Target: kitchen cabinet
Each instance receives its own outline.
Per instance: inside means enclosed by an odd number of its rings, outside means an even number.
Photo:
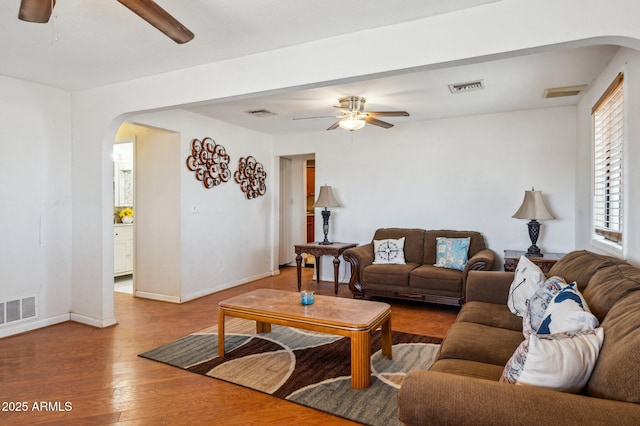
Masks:
[[[114,224],[114,277],[131,274],[133,273],[133,256],[134,234],[134,224]]]

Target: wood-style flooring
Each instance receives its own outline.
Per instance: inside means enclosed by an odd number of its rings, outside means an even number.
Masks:
[[[251,390],[141,358],[138,354],[214,324],[217,320],[217,305],[219,301],[255,288],[297,289],[295,267],[282,268],[280,275],[259,280],[179,305],[137,298],[123,293],[115,293],[117,326],[100,329],[72,322],[64,323],[0,340],[0,425],[51,424],[105,425],[109,424],[148,425],[204,424],[213,425],[347,425],[355,423]],[[392,330],[443,337],[455,318],[458,309],[411,302],[392,301]],[[333,282],[322,282],[315,288],[318,294],[333,295]],[[339,297],[352,297],[347,285],[340,285]],[[303,280],[312,282],[312,269],[304,268]]]

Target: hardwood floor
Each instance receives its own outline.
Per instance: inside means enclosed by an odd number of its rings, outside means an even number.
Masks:
[[[202,376],[138,357],[140,353],[212,325],[217,322],[217,305],[219,301],[255,288],[272,288],[296,290],[295,267],[282,268],[280,275],[259,280],[179,305],[136,298],[124,293],[115,293],[117,325],[103,330],[69,322],[0,340],[0,425],[32,424],[75,424],[90,425],[113,424],[149,425],[200,424],[249,425],[267,424],[290,425],[349,425],[355,423],[231,384]],[[458,309],[407,302],[392,302],[392,330],[443,337],[455,318]],[[317,294],[333,295],[333,283],[321,282],[317,287]],[[340,285],[339,297],[352,297],[347,285]],[[303,280],[312,282],[312,269],[304,268]]]

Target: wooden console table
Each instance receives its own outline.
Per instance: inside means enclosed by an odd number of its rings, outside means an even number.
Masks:
[[[528,257],[529,260],[540,268],[544,274],[547,274],[553,265],[559,260],[567,254],[565,253],[543,253],[544,257]],[[505,257],[504,270],[510,272],[514,272],[517,266],[520,257],[526,253],[525,251],[505,250]]]
[[[294,245],[296,256],[298,292],[301,288],[301,278],[302,256],[303,253],[311,255],[315,257],[316,273],[317,282],[320,283],[320,257],[324,255],[329,255],[334,256],[333,262],[334,268],[334,286],[336,296],[338,291],[339,266],[340,262],[339,257],[346,249],[358,246],[354,243],[343,243],[335,242],[329,245],[325,245],[313,242],[312,243],[298,244]]]

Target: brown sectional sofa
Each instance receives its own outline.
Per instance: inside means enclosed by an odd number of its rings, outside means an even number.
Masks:
[[[429,370],[411,372],[404,379],[398,394],[399,419],[407,425],[444,424],[538,425],[557,424],[569,425],[600,424],[630,425],[640,424],[640,270],[622,260],[585,251],[575,251],[566,256],[554,265],[547,276],[561,276],[568,282],[576,281],[592,313],[596,315],[604,332],[604,340],[597,362],[588,382],[581,394],[564,393],[540,387],[503,383],[499,381],[505,365],[523,339],[522,318],[511,314],[506,304],[508,293],[514,274],[510,272],[470,272],[467,282],[467,301],[443,342],[437,360]]]
[[[487,247],[483,236],[478,231],[432,230],[401,228],[381,228],[376,231],[370,243],[346,250],[343,254],[344,259],[351,264],[351,277],[349,285],[355,297],[377,296],[407,299],[458,306],[464,304],[467,275],[472,270],[490,270],[495,262],[495,253]],[[438,267],[434,266],[436,259],[436,237],[459,238],[471,237],[468,253],[469,260],[463,271]],[[405,237],[404,253],[406,264],[383,265],[373,264],[374,256],[373,240],[397,239]]]

